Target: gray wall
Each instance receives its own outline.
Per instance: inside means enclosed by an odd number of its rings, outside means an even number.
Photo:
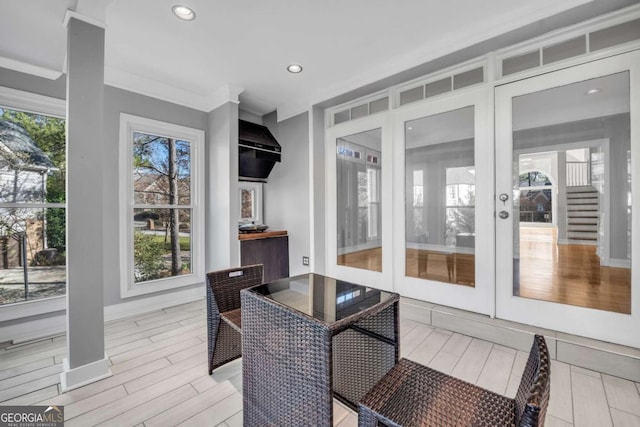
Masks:
[[[282,147],[282,162],[276,164],[264,187],[264,223],[274,230],[284,229],[288,231],[289,243],[290,275],[292,276],[306,273],[310,271],[308,266],[302,266],[302,256],[310,256],[310,222],[309,157],[309,122],[307,112],[280,122],[275,122],[275,114],[270,114],[263,117],[264,124],[270,129]]]
[[[120,267],[119,263],[120,245],[118,236],[119,216],[119,123],[121,112],[208,131],[208,114],[203,112],[109,86],[104,87],[104,118],[103,141],[104,145],[102,169],[104,182],[103,195],[103,219],[104,223],[102,245],[104,264],[104,302],[105,306],[141,299],[146,296],[133,297],[125,300],[120,298]],[[0,68],[0,86],[21,90],[61,99],[65,99],[66,85],[66,75],[54,81]],[[152,294],[170,293],[174,291],[166,291]]]
[[[103,164],[104,184],[104,231],[103,248],[104,252],[105,306],[141,299],[146,296],[131,297],[124,300],[120,298],[120,244],[118,235],[119,221],[119,131],[120,112],[207,131],[208,118],[206,113],[124,90],[109,86],[105,86],[104,97],[104,141],[105,147],[103,151],[104,159]],[[157,295],[174,291],[166,291],[152,294]]]

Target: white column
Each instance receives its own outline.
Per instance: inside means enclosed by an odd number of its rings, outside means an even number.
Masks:
[[[71,11],[65,20],[68,35],[67,56],[67,258],[68,269],[67,288],[67,356],[61,378],[62,392],[93,382],[111,375],[108,360],[104,352],[103,269],[103,177],[102,173],[104,64],[104,27]]]
[[[239,158],[238,145],[238,102],[232,99],[210,112],[209,117],[208,133],[206,152],[206,177],[205,190],[206,194],[205,221],[205,252],[206,256],[205,265],[206,272],[239,266],[240,260],[238,233],[239,204],[238,175]]]

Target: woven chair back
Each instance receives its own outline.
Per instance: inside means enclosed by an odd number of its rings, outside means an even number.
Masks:
[[[523,427],[543,426],[549,401],[550,387],[550,364],[548,350],[546,343],[543,336],[537,335],[536,334],[518,391],[515,398],[516,414],[516,425]]]
[[[213,297],[213,302],[220,313],[235,309],[240,308],[240,291],[246,288],[259,285],[263,283],[263,264],[253,265],[211,272],[207,274],[208,287]]]

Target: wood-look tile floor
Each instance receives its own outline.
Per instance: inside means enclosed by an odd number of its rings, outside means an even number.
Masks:
[[[65,405],[66,427],[103,425],[120,426],[210,426],[233,427],[242,425],[242,384],[241,361],[237,360],[218,369],[211,376],[207,376],[205,301],[191,303],[105,324],[106,349],[114,376],[60,395],[59,375],[62,369],[61,362],[66,350],[63,336],[0,349],[0,405],[51,404]],[[526,361],[527,353],[405,319],[401,319],[401,351],[403,356],[499,393],[514,396]],[[640,426],[640,384],[559,362],[552,361],[551,398],[546,421],[546,426]],[[357,414],[338,403],[334,403],[334,425],[342,427],[357,426]]]

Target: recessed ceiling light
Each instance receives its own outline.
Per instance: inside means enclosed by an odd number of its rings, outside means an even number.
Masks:
[[[303,68],[301,65],[296,64],[292,64],[288,66],[287,67],[287,71],[288,71],[295,74],[300,73],[302,72]]]
[[[408,125],[407,130],[413,130],[413,127],[409,126]]]
[[[595,88],[594,88],[585,92],[586,95],[591,95],[599,93],[602,90]]]
[[[188,21],[193,21],[196,17],[196,15],[194,11],[190,8],[186,6],[182,5],[176,5],[172,7],[172,9],[173,13],[180,19]]]

